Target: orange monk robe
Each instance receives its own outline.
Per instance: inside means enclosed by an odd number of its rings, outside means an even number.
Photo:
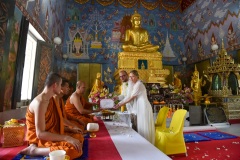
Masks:
[[[80,123],[73,119],[69,120],[71,119],[68,119],[65,111],[65,106],[64,102],[62,98],[59,98],[59,103],[57,103],[57,101],[54,97],[55,103],[55,105],[56,103],[61,110],[63,118],[67,119],[72,123],[79,127],[83,132],[84,130],[84,125],[80,124]],[[67,132],[68,135],[72,136],[70,132]]]
[[[65,106],[65,110],[68,118],[70,121],[72,117],[76,118],[84,122],[85,124],[85,128],[87,124],[90,123],[94,122],[93,115],[85,114],[81,114],[74,105],[70,103],[70,97],[69,97],[66,102]],[[91,104],[87,102],[86,101],[83,97],[82,95],[80,98],[80,101],[84,109],[90,109],[91,106],[92,108],[92,104]]]
[[[27,108],[26,117],[27,133],[27,137],[26,137],[30,145],[31,144],[35,144],[39,147],[45,147],[50,148],[50,151],[59,150],[65,150],[67,155],[69,155],[71,160],[72,159],[82,156],[82,151],[78,152],[72,144],[65,141],[56,141],[56,142],[38,139],[36,133],[35,121],[34,114],[29,111]],[[45,122],[46,126],[45,127],[45,131],[58,134],[64,134],[64,127],[62,113],[60,109],[61,108],[56,107],[56,105],[53,98],[51,98],[48,106],[47,111],[45,114]],[[74,138],[79,139],[82,143],[83,141],[83,136],[80,134],[76,134]]]

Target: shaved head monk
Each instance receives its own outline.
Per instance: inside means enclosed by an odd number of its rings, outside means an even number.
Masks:
[[[63,96],[66,95],[68,95],[70,89],[69,86],[69,82],[65,79],[63,79],[62,82],[61,86],[61,90],[59,94],[56,94],[52,97],[54,97],[54,102],[57,106],[57,107],[61,109],[62,114],[64,122],[64,129],[65,133],[72,135],[71,133],[80,133],[82,134],[84,130],[84,123],[80,120],[76,119],[71,121],[67,118],[65,110],[65,105],[63,100]],[[80,128],[78,127],[81,126]]]
[[[43,156],[48,156],[51,151],[62,149],[66,151],[66,154],[70,156],[70,160],[82,156],[82,144],[83,140],[82,137],[74,138],[68,135],[64,135],[64,124],[61,110],[54,104],[53,95],[60,93],[61,89],[62,78],[56,73],[50,73],[47,77],[45,83],[44,90],[37,96],[33,100],[30,104],[27,110],[26,116],[27,132],[27,139],[30,145],[19,153],[34,156],[38,155]]]
[[[84,122],[86,127],[87,124],[93,122],[94,120],[93,116],[88,114],[95,112],[99,112],[101,110],[93,110],[92,108],[93,104],[88,102],[84,99],[83,95],[85,91],[86,87],[85,83],[82,81],[78,81],[76,86],[76,90],[67,100],[65,105],[65,109],[68,119],[71,120],[72,118],[76,118]]]

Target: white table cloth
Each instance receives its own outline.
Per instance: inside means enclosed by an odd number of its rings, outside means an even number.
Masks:
[[[110,135],[112,140],[118,151],[123,160],[170,160],[171,158],[166,155],[153,145],[140,135],[131,128],[125,123],[120,121],[113,121],[109,122],[109,121],[104,122],[104,123]]]
[[[116,114],[115,119],[117,121],[121,121],[125,123],[130,127],[132,127],[131,119],[130,114],[131,113],[126,112],[128,111],[122,112],[118,111],[114,113]]]

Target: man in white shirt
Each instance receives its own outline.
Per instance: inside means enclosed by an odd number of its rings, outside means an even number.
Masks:
[[[128,91],[128,75],[126,71],[125,70],[121,70],[119,73],[119,77],[122,83],[121,88],[121,95],[120,95],[116,97],[114,97],[115,101],[116,99],[120,101],[121,101],[125,98],[127,97]],[[131,113],[129,105],[126,105],[127,110]],[[122,109],[121,109],[122,111],[124,110]]]
[[[131,92],[131,84],[130,84],[127,72],[125,70],[121,70],[120,72],[119,70],[119,77],[122,83],[121,88],[121,95],[118,96],[114,98],[116,100],[117,99],[121,101],[123,101],[123,100],[128,98],[130,96]],[[137,130],[137,126],[136,124],[137,120],[137,116],[136,115],[132,113],[132,105],[131,103],[127,103],[126,106],[127,111],[131,114],[131,118],[132,128],[135,130]]]

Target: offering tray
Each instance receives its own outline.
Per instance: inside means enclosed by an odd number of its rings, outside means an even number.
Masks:
[[[102,119],[105,121],[112,121],[113,119],[114,114],[115,116],[115,112],[108,110],[103,110],[101,111],[102,115]]]

